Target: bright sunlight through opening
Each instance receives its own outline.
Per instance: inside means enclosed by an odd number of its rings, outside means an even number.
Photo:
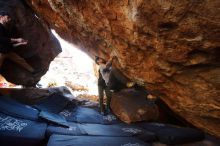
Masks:
[[[41,79],[38,85],[42,87],[61,86],[65,86],[69,87],[74,91],[73,94],[78,94],[78,95],[83,92],[85,93],[83,94],[93,95],[97,95],[97,78],[95,77],[94,68],[94,62],[88,55],[81,51],[73,45],[67,42],[61,38],[59,36],[53,29],[52,31],[55,36],[56,36],[60,43],[62,48],[62,53],[61,53],[51,62],[50,67],[48,71]],[[76,91],[80,91],[80,93],[78,92]]]

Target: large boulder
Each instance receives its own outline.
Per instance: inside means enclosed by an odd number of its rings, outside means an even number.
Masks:
[[[159,113],[157,105],[152,102],[153,101],[147,100],[147,94],[144,93],[140,91],[136,91],[132,89],[126,89],[119,92],[117,92],[112,95],[111,106],[112,111],[119,117],[119,119],[127,123],[129,123],[141,121],[150,121],[157,120],[158,116],[159,118]]]
[[[16,0],[0,0],[0,11],[5,11],[11,16],[12,20],[13,27],[12,33],[12,37],[21,37],[27,40],[29,45],[17,48],[16,53],[22,57],[35,69],[35,73],[31,73],[27,71],[20,66],[13,62],[9,60],[5,60],[3,65],[0,71],[7,80],[16,84],[21,84],[27,86],[32,86],[36,84],[40,80],[41,76],[45,74],[49,67],[50,62],[52,61],[57,54],[61,52],[61,48],[58,41],[51,32],[50,29],[24,2]]]
[[[210,133],[220,137],[220,102],[219,98],[220,80],[220,48],[220,0],[183,0],[179,1],[163,0],[122,0],[118,1],[114,0],[86,0],[82,1],[76,0],[72,1],[54,0],[42,0],[38,1],[34,0],[26,0],[35,12],[48,23],[49,27],[55,29],[62,37],[78,46],[92,57],[98,55],[108,59],[111,54],[117,56],[118,60],[116,64],[125,75],[134,81],[145,86],[150,91],[156,95],[160,96],[173,111],[192,124]]]

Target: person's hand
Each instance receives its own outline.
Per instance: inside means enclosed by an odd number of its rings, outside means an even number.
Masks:
[[[117,58],[118,57],[114,56],[112,57],[111,58],[109,62],[112,64],[110,65],[113,65],[113,67],[116,62]]]
[[[135,82],[129,82],[125,85],[129,88],[130,88],[134,86],[135,84]]]
[[[13,47],[19,47],[17,46],[27,45],[28,41],[23,39],[24,38],[11,38],[11,42],[13,43]]]
[[[118,58],[115,56],[113,56],[111,60],[116,60]]]
[[[14,43],[27,43],[29,41],[22,39],[24,38],[11,38],[11,42]]]

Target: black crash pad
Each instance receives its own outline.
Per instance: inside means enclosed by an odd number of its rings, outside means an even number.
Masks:
[[[132,137],[108,137],[90,136],[76,136],[58,135],[52,135],[50,138],[48,143],[47,146],[150,146],[150,145],[142,141]]]
[[[45,123],[41,123],[33,121],[17,118],[0,113],[0,145],[5,146],[33,146],[38,145],[43,141],[45,137],[45,133],[47,125]]]
[[[67,124],[70,126],[67,128],[58,126],[50,125],[47,127],[46,135],[49,136],[51,136],[53,134],[68,135],[80,136],[81,135],[87,135],[87,134],[84,130],[80,125],[81,124],[74,123],[72,122]]]
[[[112,115],[108,115],[104,116],[100,114],[97,110],[91,108],[81,107],[77,107],[72,114],[69,114],[69,116],[66,116],[67,121],[73,122],[84,123],[101,124],[114,124],[119,123],[118,118],[117,120],[116,116]]]
[[[203,132],[199,130],[185,127],[179,127],[172,125],[157,123],[144,123],[140,125],[145,129],[154,133],[156,133],[155,134],[160,142],[163,143],[171,145],[177,144],[181,144],[198,141],[203,140],[205,136]]]
[[[46,120],[46,122],[55,124],[66,127],[69,127],[69,125],[64,117],[60,116],[60,115],[44,111],[41,111],[39,115],[40,118],[44,120]]]
[[[35,109],[30,106],[20,103],[12,99],[10,99],[6,97],[0,96],[0,112],[1,112],[14,117],[26,119],[31,120],[38,120],[38,117],[39,111]]]
[[[63,96],[59,94],[52,94],[52,95],[44,99],[43,99],[34,106],[35,107],[40,110],[46,111],[54,113],[58,113],[62,111],[71,101]]]

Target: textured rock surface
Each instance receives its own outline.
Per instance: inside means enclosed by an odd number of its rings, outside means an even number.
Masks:
[[[116,55],[118,59],[117,65],[129,78],[143,85],[149,90],[155,94],[160,96],[169,106],[172,110],[192,124],[212,134],[220,136],[220,90],[220,70],[219,66],[220,50],[220,0],[183,0],[179,1],[165,0],[122,0],[118,1],[114,0],[76,0],[72,1],[64,0],[26,0],[39,16],[48,22],[49,26],[57,31],[62,37],[80,47],[92,57],[99,55],[107,59],[111,55]]]
[[[13,33],[12,37],[21,37],[28,40],[28,45],[23,47],[18,48],[16,52],[17,53],[24,58],[25,58],[28,63],[33,66],[36,71],[36,73],[34,76],[18,65],[8,60],[5,61],[2,67],[2,74],[7,80],[17,84],[22,84],[28,86],[34,85],[38,82],[40,78],[47,70],[49,66],[50,62],[61,50],[59,43],[49,30],[47,26],[43,24],[43,23],[25,3],[24,5],[21,1],[13,0],[0,0],[0,11],[5,11],[9,13],[12,18],[14,25]]]
[[[111,104],[111,108],[112,110],[120,119],[121,120],[127,123],[142,121],[148,121],[157,120],[157,119],[159,116],[159,112],[157,106],[150,101],[147,101],[146,99],[146,95],[143,93],[139,91],[135,91],[132,89],[126,89],[128,90],[123,90],[119,92],[113,94]]]

